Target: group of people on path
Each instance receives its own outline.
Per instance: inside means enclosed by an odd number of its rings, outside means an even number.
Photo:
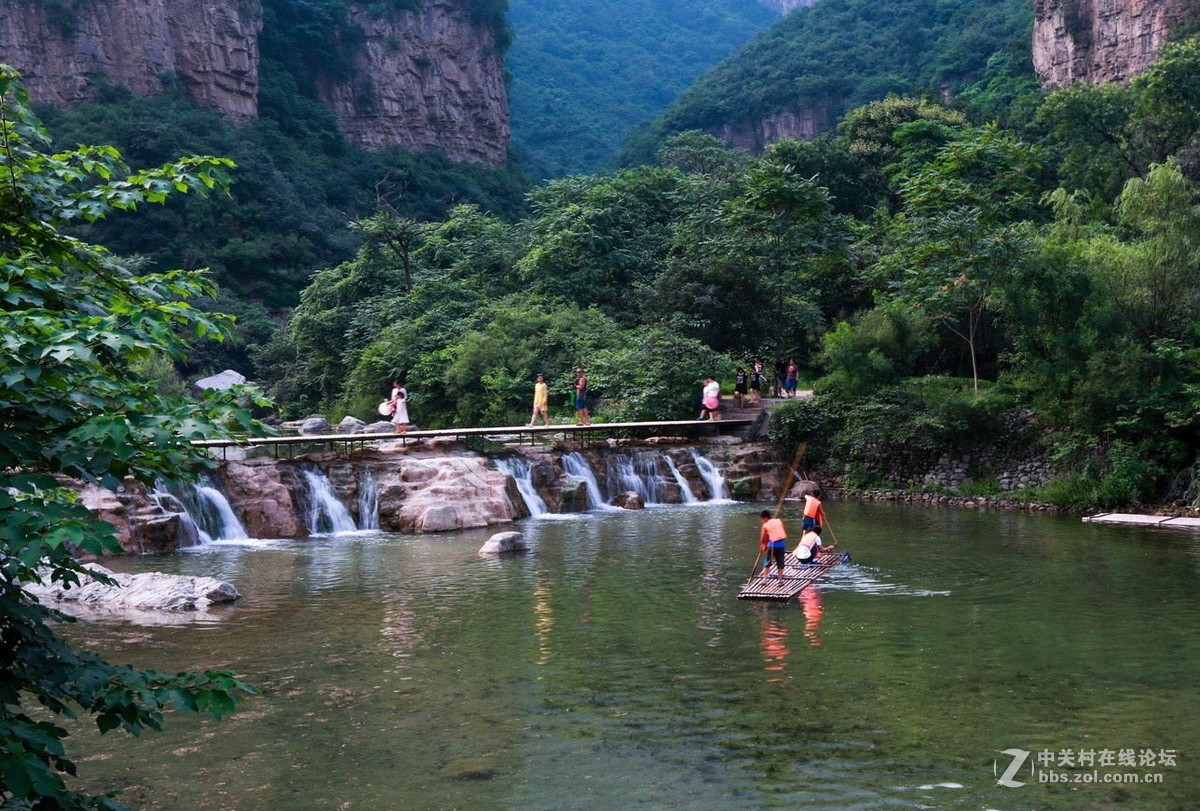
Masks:
[[[583,369],[578,368],[574,370],[573,391],[573,396],[572,400],[576,413],[577,424],[586,426],[591,424],[591,418],[587,402],[587,394],[588,382]],[[545,426],[550,426],[549,401],[549,388],[544,375],[539,373],[536,377],[534,386],[533,409],[527,426],[535,426],[540,415]]]
[[[762,577],[784,577],[787,536],[782,520],[775,516],[767,509],[761,512],[762,526],[760,536],[760,551],[763,556]],[[817,563],[817,554],[825,550],[821,543],[821,532],[827,521],[820,497],[820,491],[819,487],[805,496],[805,503],[802,521],[803,534],[794,553],[801,564]],[[772,562],[777,572],[771,575]]]
[[[768,386],[764,363],[761,357],[755,356],[748,366],[739,366],[735,372],[733,393],[739,408],[752,407],[760,403]],[[776,358],[772,371],[773,382],[770,386],[770,394],[775,397],[794,398],[798,396],[799,367],[795,360],[779,354]],[[719,420],[719,384],[711,376],[705,378],[702,400],[702,408],[698,419],[708,419]]]

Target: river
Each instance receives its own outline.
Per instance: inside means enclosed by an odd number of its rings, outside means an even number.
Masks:
[[[1200,794],[1200,723],[1193,711],[1200,688],[1200,536],[1174,531],[1092,525],[1068,518],[834,502],[827,505],[835,535],[855,561],[787,605],[738,601],[735,594],[755,564],[758,504],[693,505],[523,521],[531,552],[493,561],[475,556],[491,531],[415,536],[362,531],[293,541],[218,543],[173,556],[124,559],[114,568],[216,576],[234,582],[245,596],[239,604],[190,623],[154,626],[108,621],[66,630],[69,637],[118,661],[163,670],[230,668],[263,691],[226,722],[170,715],[165,732],[140,738],[80,731],[70,740],[86,790],[123,789],[123,800],[139,808],[204,809],[990,808],[1193,807]],[[783,517],[797,537],[798,517],[789,504]]]

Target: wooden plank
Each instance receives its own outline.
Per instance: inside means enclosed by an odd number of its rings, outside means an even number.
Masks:
[[[818,554],[818,564],[801,564],[791,552],[785,556],[784,578],[754,576],[743,586],[738,595],[738,599],[787,600],[795,596],[836,566],[848,561],[850,554],[842,552],[828,552]]]
[[[216,448],[242,446],[260,446],[348,442],[357,443],[499,435],[531,436],[560,433],[578,434],[635,431],[669,432],[673,430],[693,430],[712,427],[719,431],[723,428],[739,428],[752,424],[752,419],[725,419],[721,420],[692,420],[649,422],[597,423],[587,426],[573,424],[542,426],[511,426],[418,430],[411,430],[405,433],[300,435],[251,437],[232,439],[194,440],[190,443],[196,447]]]

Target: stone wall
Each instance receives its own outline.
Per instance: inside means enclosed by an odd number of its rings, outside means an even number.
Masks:
[[[1196,13],[1194,0],[1036,0],[1032,52],[1034,67],[1047,87],[1065,87],[1076,81],[1093,83],[1108,82],[1127,82],[1153,64],[1172,27],[1187,15]]]

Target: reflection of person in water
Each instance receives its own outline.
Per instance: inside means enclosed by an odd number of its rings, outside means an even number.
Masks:
[[[822,645],[822,641],[819,634],[819,627],[823,614],[822,597],[819,589],[814,586],[800,591],[799,598],[805,618],[805,628],[804,635],[814,647]]]
[[[790,651],[787,645],[787,627],[774,619],[764,618],[762,628],[762,653],[765,664],[765,670],[769,673],[777,673],[784,670]],[[770,676],[767,681],[773,682],[782,680],[779,676]]]

